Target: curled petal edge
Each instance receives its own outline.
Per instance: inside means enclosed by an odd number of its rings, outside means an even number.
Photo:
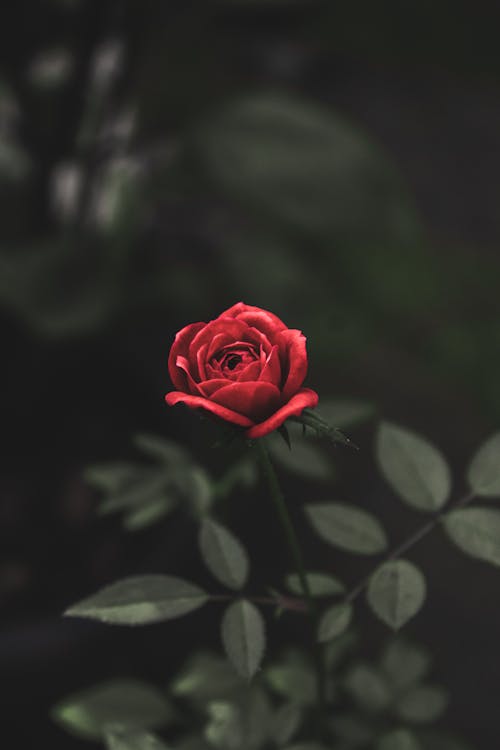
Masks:
[[[307,388],[302,388],[283,406],[262,422],[249,428],[245,433],[247,438],[254,439],[262,437],[272,432],[282,425],[290,416],[297,416],[302,412],[304,408],[313,408],[318,404],[319,398],[317,393],[311,389]]]
[[[255,424],[249,418],[210,400],[199,396],[195,396],[181,392],[173,391],[166,394],[165,398],[167,405],[172,406],[178,403],[184,403],[191,408],[201,408],[214,414],[224,420],[243,427],[250,427]]]

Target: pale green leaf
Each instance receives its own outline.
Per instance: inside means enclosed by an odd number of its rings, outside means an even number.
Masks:
[[[345,592],[345,586],[340,580],[331,575],[320,572],[308,572],[306,576],[311,595],[315,597],[320,597],[341,594]],[[298,574],[294,573],[287,576],[286,581],[286,586],[290,591],[298,596],[303,596],[302,586]]]
[[[468,480],[471,488],[476,495],[487,497],[493,497],[500,496],[500,432],[498,432],[482,445],[473,457],[467,473]]]
[[[387,546],[387,540],[384,530],[378,520],[367,512],[356,507],[341,503],[319,503],[306,506],[305,511],[314,529],[323,540],[333,545],[352,552],[362,554],[376,554],[385,550]]]
[[[345,603],[339,603],[328,608],[321,618],[318,627],[317,637],[319,642],[327,642],[339,636],[347,629],[352,619],[353,613],[352,605]]]
[[[461,550],[470,555],[496,566],[500,566],[500,510],[485,508],[463,508],[452,511],[445,516],[443,521],[447,534],[451,539]]]
[[[431,665],[431,658],[429,652],[421,646],[399,638],[388,645],[382,654],[381,663],[381,667],[395,690],[402,690],[419,681],[427,675]]]
[[[380,619],[390,627],[398,629],[416,614],[424,604],[426,593],[426,585],[424,576],[414,564],[406,560],[400,559],[386,562],[378,568],[370,578],[367,593],[367,600],[371,608]]]
[[[211,573],[224,585],[235,590],[242,588],[245,584],[248,576],[249,565],[248,556],[243,546],[233,533],[219,523],[207,518],[202,522],[199,535],[199,545],[202,556]]]
[[[125,727],[148,729],[161,726],[171,721],[173,714],[172,710],[165,698],[156,688],[136,680],[129,679],[125,680],[115,680],[99,684],[65,698],[52,709],[52,717],[67,730],[80,736],[91,739],[101,738],[106,728],[112,724],[119,724]]]
[[[419,435],[390,423],[382,423],[377,434],[376,451],[381,470],[386,479],[398,495],[407,503],[413,507],[425,511],[437,511],[447,502],[451,487],[450,469],[440,451]]]
[[[172,619],[188,613],[200,607],[208,601],[208,595],[196,585],[176,577],[160,575],[146,575],[126,578],[105,587],[93,595],[72,606],[64,613],[68,616],[83,617],[98,620],[109,624],[130,625],[142,625]]]
[[[223,617],[221,628],[222,639],[226,654],[238,673],[247,680],[251,679],[259,667],[265,649],[265,631],[263,618],[258,609],[250,602],[246,600],[241,600],[233,603],[226,610]]]
[[[432,722],[439,718],[446,708],[448,704],[448,696],[446,691],[439,686],[429,685],[420,685],[413,688],[402,696],[399,700],[396,706],[397,713],[403,720],[418,723]]]
[[[396,729],[385,734],[377,741],[376,750],[423,750],[421,745],[413,733],[405,729]]]
[[[107,750],[168,750],[167,746],[157,737],[145,731],[113,724],[105,727],[105,742]]]
[[[347,690],[359,706],[365,710],[375,713],[382,711],[388,706],[391,700],[391,693],[385,676],[378,670],[367,664],[360,663],[352,666],[346,675],[344,685]]]

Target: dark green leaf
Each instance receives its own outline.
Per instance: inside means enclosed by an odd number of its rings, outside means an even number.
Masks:
[[[359,706],[365,710],[376,713],[381,711],[389,705],[391,698],[390,690],[384,675],[379,671],[367,664],[357,664],[352,667],[347,674],[345,680],[345,687],[350,694]]]
[[[402,696],[399,700],[396,707],[397,712],[403,720],[418,723],[422,723],[435,721],[445,710],[448,704],[448,696],[445,690],[439,686],[429,685],[421,685],[413,688]]]
[[[209,700],[217,700],[233,697],[245,685],[225,658],[202,652],[191,657],[180,673],[174,680],[171,686],[171,691],[173,695],[203,703]]]
[[[421,745],[413,733],[405,729],[396,729],[385,734],[377,741],[376,750],[423,750]]]
[[[306,575],[311,595],[317,597],[321,597],[345,593],[345,586],[340,580],[331,575],[320,572],[308,572]],[[286,586],[290,591],[298,596],[303,596],[302,586],[298,574],[294,573],[287,576],[286,581]]]
[[[382,655],[381,664],[382,669],[387,676],[394,689],[400,691],[405,689],[424,678],[430,669],[431,659],[429,652],[421,646],[398,638],[398,639],[389,644]]]
[[[344,632],[348,627],[352,619],[353,612],[352,605],[345,603],[339,603],[329,608],[322,616],[319,623],[317,637],[319,642],[326,642],[335,638]]]
[[[223,584],[234,590],[242,588],[246,582],[248,575],[249,563],[247,553],[239,541],[230,531],[220,524],[210,519],[205,519],[202,523],[199,536],[199,547],[204,560],[211,573]]]
[[[167,746],[157,737],[147,732],[136,729],[124,727],[120,725],[110,725],[105,730],[105,742],[107,750],[168,750]]]
[[[244,600],[233,602],[226,610],[223,617],[221,628],[222,639],[224,647],[229,659],[239,674],[249,681],[258,669],[263,656],[265,645],[265,631],[263,619],[259,611],[251,602]]]
[[[135,679],[109,681],[92,687],[68,697],[55,706],[52,711],[53,718],[67,730],[89,739],[97,739],[102,737],[106,728],[111,724],[119,724],[125,727],[148,729],[164,725],[172,719],[172,710],[163,695],[156,689]]]
[[[349,551],[361,554],[376,554],[384,551],[387,545],[386,535],[378,520],[365,511],[350,505],[339,503],[319,503],[306,506],[306,513],[314,529],[323,540],[333,545]]]
[[[493,497],[500,496],[500,432],[493,435],[488,441],[483,444],[474,456],[468,469],[467,476],[471,488],[476,495],[487,497]]]
[[[400,559],[386,562],[376,570],[370,579],[367,592],[367,601],[377,616],[390,627],[398,629],[416,614],[423,605],[426,594],[426,585],[424,576],[414,564],[406,560]]]
[[[169,514],[176,504],[176,500],[168,496],[164,496],[140,505],[139,507],[129,511],[125,516],[123,520],[123,526],[128,531],[139,531],[152,525]]]
[[[463,508],[452,511],[445,516],[443,521],[447,534],[451,539],[461,550],[470,555],[496,566],[500,566],[500,510],[488,508],[477,508]]]
[[[451,483],[449,468],[442,454],[430,443],[417,434],[390,423],[382,423],[377,434],[376,447],[377,457],[383,474],[398,495],[411,506],[424,511],[436,511],[444,505],[450,493]]]
[[[172,619],[188,613],[200,607],[208,601],[208,595],[197,586],[177,577],[160,575],[146,575],[127,578],[105,587],[93,595],[70,607],[66,612],[66,616],[83,617],[99,620],[106,623],[124,625],[140,625]]]
[[[351,399],[333,399],[327,400],[321,399],[319,406],[319,411],[322,418],[329,424],[340,429],[351,426],[370,419],[375,415],[375,408],[373,404],[363,401]]]
[[[291,740],[297,732],[302,722],[303,716],[303,709],[298,703],[286,703],[281,706],[274,714],[271,725],[271,737],[278,746],[282,746]]]

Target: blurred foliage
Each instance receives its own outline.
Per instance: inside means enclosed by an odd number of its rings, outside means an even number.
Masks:
[[[391,32],[382,20],[323,2],[228,2],[158,3],[104,2],[99,10],[81,2],[46,2],[33,12],[33,23],[41,22],[23,66],[6,38],[6,64],[0,87],[0,170],[3,234],[0,243],[0,304],[41,336],[56,340],[101,334],[119,321],[125,330],[130,321],[206,319],[237,298],[275,310],[307,331],[317,368],[347,378],[385,358],[397,362],[401,377],[432,376],[468,389],[487,414],[500,415],[498,333],[499,304],[495,285],[500,263],[495,255],[483,253],[480,265],[474,266],[469,248],[454,247],[452,263],[428,237],[410,192],[391,155],[362,124],[326,102],[328,90],[306,94],[308,77],[325,59],[366,49],[368,54],[411,61],[421,55],[417,32],[426,17],[425,6],[411,8],[415,25],[401,43],[402,9],[391,2]],[[426,61],[439,61],[438,30],[445,27],[448,2],[433,14],[436,33],[426,36]],[[476,69],[495,66],[482,44]],[[447,46],[448,63],[460,67],[458,47]]]

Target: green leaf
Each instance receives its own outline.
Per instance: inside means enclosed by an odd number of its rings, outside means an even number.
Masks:
[[[320,447],[311,442],[310,440],[299,437],[290,429],[292,439],[292,449],[290,450],[280,437],[273,436],[268,443],[270,451],[275,461],[289,471],[299,476],[317,480],[331,480],[333,473],[332,463],[322,454]]]
[[[290,741],[295,735],[299,729],[303,719],[304,712],[302,707],[296,703],[286,703],[278,708],[273,717],[271,727],[271,736],[273,740],[277,745],[281,746]]]
[[[267,741],[270,732],[271,714],[268,698],[263,691],[253,686],[249,690],[247,685],[247,691],[235,701],[219,701],[211,703],[207,706],[210,719],[205,728],[205,736],[211,745],[221,750],[257,750]]]
[[[424,750],[413,733],[405,729],[396,729],[384,734],[377,743],[376,750]]]
[[[355,553],[364,554],[376,554],[385,550],[387,546],[387,541],[385,533],[378,520],[364,510],[343,503],[319,503],[306,506],[305,511],[314,529],[322,539],[330,544]]]
[[[123,519],[123,527],[128,531],[134,532],[149,527],[168,514],[175,507],[176,503],[174,499],[167,496],[164,496],[148,502],[128,512]]]
[[[329,725],[333,731],[334,735],[345,742],[347,748],[352,748],[365,747],[373,738],[375,733],[373,728],[366,722],[366,718],[357,714],[339,714],[337,713],[329,723]]]
[[[265,631],[263,618],[259,611],[253,604],[246,600],[241,600],[233,603],[226,610],[223,617],[221,628],[222,639],[226,654],[238,673],[249,681],[258,669],[263,656],[265,645]]]
[[[345,688],[360,707],[370,712],[377,713],[385,709],[389,704],[391,700],[391,694],[386,680],[384,675],[373,667],[367,664],[360,663],[353,666],[348,672],[345,678]]]
[[[343,428],[352,426],[371,419],[375,414],[375,406],[371,403],[359,400],[349,399],[333,399],[327,400],[321,399],[319,407],[319,411],[324,420],[331,425],[338,428]]]
[[[317,637],[319,642],[326,642],[335,638],[344,632],[348,627],[352,619],[353,613],[352,605],[345,603],[341,603],[328,608],[322,616],[319,623]]]
[[[446,691],[439,686],[429,685],[421,685],[415,687],[403,695],[399,700],[396,706],[397,713],[403,720],[418,723],[423,723],[435,721],[445,710],[448,704],[448,695]]]
[[[476,495],[487,497],[493,497],[500,496],[500,432],[498,432],[482,445],[473,457],[467,472],[467,477],[471,488]]]
[[[496,566],[500,566],[500,510],[485,508],[463,508],[452,511],[445,516],[443,520],[446,532],[453,542],[465,553]]]
[[[172,720],[173,713],[163,694],[151,686],[137,680],[127,679],[105,682],[69,696],[55,706],[51,713],[53,719],[67,730],[79,736],[90,739],[97,739],[102,737],[106,729],[112,724],[118,724],[136,729],[148,729],[161,726]]]
[[[367,593],[367,600],[374,613],[387,625],[397,630],[416,614],[424,604],[426,593],[426,585],[424,576],[414,564],[406,560],[400,559],[386,562],[378,568],[370,578]]]
[[[285,750],[330,750],[326,746],[321,744],[314,741],[302,741],[304,742],[295,743],[286,747]]]
[[[451,487],[451,480],[448,466],[443,456],[434,446],[417,434],[390,423],[382,423],[377,434],[376,451],[381,470],[386,479],[398,495],[409,505],[422,511],[437,511],[447,502]]]
[[[120,725],[109,725],[105,730],[105,742],[107,750],[168,750],[167,746],[157,737],[145,731],[124,727]]]
[[[311,595],[317,597],[321,597],[345,593],[345,586],[340,580],[331,575],[320,572],[308,572],[306,576]],[[285,583],[287,587],[290,591],[298,596],[303,596],[303,592],[299,576],[295,573],[287,576]]]
[[[204,704],[209,700],[217,700],[233,697],[245,684],[237,674],[225,658],[217,656],[209,652],[201,652],[191,657],[171,685],[170,689],[173,695]]]
[[[311,665],[301,652],[291,651],[281,663],[271,665],[265,669],[264,676],[269,687],[275,692],[292,702],[305,706],[313,704],[316,699],[316,678]]]
[[[138,434],[134,436],[134,444],[143,452],[150,457],[170,465],[171,464],[176,465],[190,463],[190,458],[185,448],[174,442],[156,435],[144,434]]]
[[[208,601],[208,595],[196,585],[176,577],[160,575],[146,575],[126,578],[103,588],[93,595],[72,606],[64,614],[68,616],[84,617],[101,621],[105,623],[124,625],[141,625],[168,620],[184,615],[200,607]]]
[[[286,223],[323,236],[330,236],[332,232],[346,234],[352,241],[353,236],[380,237],[387,238],[390,231],[400,238],[416,231],[417,223],[414,210],[400,179],[382,152],[359,131],[335,112],[304,99],[271,92],[237,99],[200,124],[195,135],[197,144],[212,180],[233,199],[237,199]]]
[[[220,524],[210,519],[205,519],[202,523],[199,535],[199,545],[202,556],[207,566],[215,578],[228,587],[235,590],[241,589],[247,581],[249,566],[248,556],[244,548],[237,538],[230,531]]]
[[[383,653],[381,660],[381,667],[395,690],[400,691],[406,689],[426,676],[431,666],[431,658],[429,652],[421,646],[411,643],[399,638],[387,646]]]
[[[143,469],[143,467],[133,464],[125,462],[114,462],[110,463],[98,464],[87,467],[84,473],[84,478],[86,482],[95,488],[106,492],[115,493],[131,483]]]

